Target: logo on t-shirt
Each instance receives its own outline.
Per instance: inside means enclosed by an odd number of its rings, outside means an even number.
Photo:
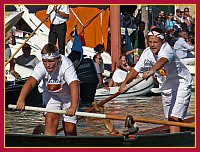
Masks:
[[[61,83],[56,80],[50,79],[52,80],[47,81],[47,82],[46,86],[48,91],[53,92],[57,92],[61,90],[62,90]]]
[[[166,72],[164,68],[161,68],[159,71],[160,75],[162,76],[166,76]]]

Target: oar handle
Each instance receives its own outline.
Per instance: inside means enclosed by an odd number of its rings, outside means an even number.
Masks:
[[[136,79],[127,85],[126,86],[124,89],[126,91],[135,85],[139,83],[145,79],[141,77],[137,79]],[[148,74],[148,76],[150,76],[156,72],[152,70],[150,70]]]
[[[191,128],[195,128],[195,124],[194,123],[190,123],[176,122],[164,120],[153,119],[145,118],[134,118],[134,121],[139,122],[147,123],[158,124],[174,126],[186,127]],[[93,113],[83,112],[76,112],[75,115],[80,116],[96,118],[106,119],[119,120],[126,120],[126,116],[118,116],[114,115]],[[55,113],[64,114],[67,112],[64,110],[54,110],[43,108],[27,106],[25,106],[25,110],[35,111],[42,112],[50,112]],[[9,103],[8,108],[16,109],[16,105],[12,105],[10,104]]]

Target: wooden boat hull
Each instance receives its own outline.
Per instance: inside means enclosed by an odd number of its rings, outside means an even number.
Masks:
[[[13,84],[13,82],[12,81],[10,82],[6,82],[5,87],[5,106],[7,109],[8,104],[16,104],[17,101],[22,88],[25,83],[27,79],[24,79],[22,80],[14,82],[17,84]],[[26,100],[26,105],[33,106],[40,106],[38,107],[42,106],[42,95],[43,94],[39,93],[37,86],[35,87],[34,87],[27,97]],[[11,82],[12,84],[10,84]]]
[[[74,136],[70,137],[60,136],[49,136],[37,135],[15,134],[6,134],[5,137],[5,146],[8,147],[167,147],[194,147],[195,145],[195,135],[194,133],[189,131],[190,132],[184,132],[172,134],[155,134],[137,135],[133,138],[129,138],[127,139],[122,136]]]

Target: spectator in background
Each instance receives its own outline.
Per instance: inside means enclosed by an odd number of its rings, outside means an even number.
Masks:
[[[185,17],[184,15],[185,19],[184,19],[187,25],[187,29],[189,33],[190,32],[192,27],[193,19],[189,12],[189,8],[184,8],[184,13]]]
[[[184,21],[181,16],[181,10],[180,9],[176,9],[176,14],[174,16],[174,21],[176,21],[175,27],[175,31],[180,31],[183,29],[181,27],[181,23],[185,22]]]
[[[93,59],[96,69],[99,80],[99,84],[98,84],[97,88],[102,88],[104,86],[103,81],[103,76],[102,75],[104,71],[102,64],[103,64],[103,60],[100,53],[96,53],[93,58]]]
[[[65,46],[66,30],[66,22],[69,18],[70,11],[69,10],[69,6],[67,5],[49,5],[46,12],[48,16],[48,14],[50,14],[50,22],[51,22],[50,27],[49,38],[49,42],[50,42],[56,45],[58,39],[58,43],[59,53],[64,55],[65,53]],[[51,14],[50,13],[53,9],[54,10]]]
[[[101,53],[100,54],[104,52],[105,50],[104,45],[102,44],[97,44],[95,48],[94,47],[94,51],[97,53]]]
[[[168,32],[174,31],[174,26],[176,23],[173,18],[174,18],[173,13],[168,13],[168,16],[165,22],[165,28],[168,35],[170,33]]]
[[[35,66],[39,63],[39,59],[34,55],[31,55],[31,48],[29,44],[27,43],[25,43],[22,48],[22,52],[24,53],[16,58],[16,63],[22,66],[29,68],[34,69]]]
[[[113,74],[112,78],[109,82],[109,87],[115,86],[119,86],[125,79],[127,75],[131,68],[127,63],[127,60],[126,55],[122,55],[121,54],[120,59],[116,66],[116,69]]]
[[[10,58],[12,53],[11,54],[11,49],[9,45],[9,44],[16,45],[15,35],[14,34],[14,30],[12,29],[6,33],[5,40],[5,51],[6,55],[5,57],[5,61],[8,61]],[[15,62],[13,58],[12,60],[10,60],[10,67],[9,72],[16,78],[21,78],[20,74],[19,73],[15,71],[14,66],[15,66]]]
[[[154,25],[158,28],[161,28],[164,32],[165,30],[165,29],[164,25],[162,21],[162,17],[161,16],[157,16],[155,19],[154,23],[152,24]]]
[[[181,27],[182,31],[188,32],[186,31],[188,31],[187,28],[187,23],[188,23],[186,19],[185,21],[185,14],[183,10],[181,13]]]
[[[125,27],[129,28],[136,29],[137,27],[135,23],[135,18],[132,16],[131,15],[129,12],[124,12],[123,15],[120,16],[121,20],[121,24],[120,22],[121,26],[121,27]]]
[[[66,55],[69,55],[71,53],[71,49],[73,45],[74,39],[74,32],[73,30],[70,34],[70,39],[67,43],[66,48]]]
[[[145,44],[145,39],[144,35],[145,23],[144,21],[140,21],[138,25],[138,29],[135,30],[130,34],[130,38],[132,43],[133,48],[138,50],[138,53],[136,50],[135,54],[137,55],[141,55],[141,54],[146,47]]]
[[[183,31],[184,32],[180,32],[179,35],[179,39],[175,42],[174,46],[174,50],[176,51],[177,56],[181,59],[187,58],[191,58],[194,57],[192,53],[190,52],[193,51],[194,51],[194,46],[190,45],[186,42],[187,37],[188,39],[187,33]]]
[[[162,10],[160,10],[158,14],[158,16],[161,16],[161,22],[165,25],[166,16],[164,11]]]

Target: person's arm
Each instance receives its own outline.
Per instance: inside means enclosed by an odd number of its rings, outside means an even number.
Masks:
[[[193,46],[189,44],[185,41],[184,41],[182,45],[184,45],[182,46],[188,50],[186,51],[193,51],[194,50],[194,46]]]
[[[132,54],[137,50],[135,49],[131,50],[130,50],[126,52],[126,55]]]
[[[54,6],[54,9],[57,14],[64,18],[69,18],[69,14],[65,13],[67,12],[61,11],[59,9],[60,7],[57,8],[57,6]],[[67,8],[66,10],[68,10]]]
[[[71,101],[71,105],[66,111],[66,115],[73,116],[75,113],[78,105],[79,95],[79,91],[78,80],[74,80],[76,81],[72,81],[69,85],[70,89]]]
[[[133,79],[137,77],[138,73],[134,68],[132,68],[126,77],[126,78],[122,83],[120,86],[119,91],[120,93],[124,93],[125,92],[124,88],[125,88],[127,83],[131,82]]]
[[[58,10],[54,11],[59,15],[65,18],[69,18],[69,14],[67,14],[64,12],[62,12]]]
[[[103,82],[103,78],[102,73],[99,73],[97,74],[99,79],[99,84],[100,88],[104,86]]]
[[[19,97],[17,101],[17,109],[22,110],[24,110],[25,106],[25,100],[30,91],[35,87],[38,82],[35,78],[31,76],[26,82],[23,87],[20,93]]]
[[[149,75],[149,72],[152,71],[153,71],[153,74],[164,66],[164,63],[165,65],[168,61],[168,59],[163,57],[159,59],[149,71],[144,72],[142,77],[145,79],[146,79],[152,75]]]

